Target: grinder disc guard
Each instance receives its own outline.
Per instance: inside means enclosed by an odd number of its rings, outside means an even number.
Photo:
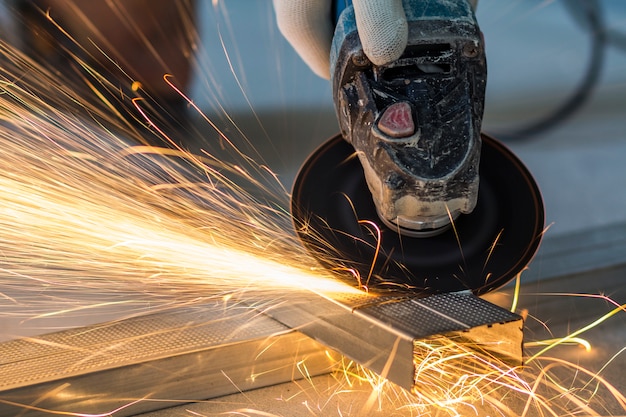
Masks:
[[[355,284],[376,291],[407,291],[415,293],[429,294],[469,290],[476,294],[484,294],[505,284],[523,270],[533,257],[539,245],[544,227],[544,209],[540,192],[530,173],[516,156],[498,141],[483,134],[480,164],[480,182],[477,206],[472,213],[458,217],[451,228],[438,235],[427,237],[408,237],[387,226],[379,219],[364,177],[362,168],[352,146],[337,135],[318,148],[303,165],[294,184],[291,209],[296,229],[302,242],[323,265],[333,270],[342,271],[350,270],[359,272],[360,281],[346,274]],[[380,246],[378,250],[378,234],[376,229],[380,229]]]

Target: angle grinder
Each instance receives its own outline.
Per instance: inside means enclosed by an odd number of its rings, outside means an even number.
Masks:
[[[331,269],[342,271],[360,287],[379,292],[400,291],[425,295],[466,290],[482,294],[504,285],[526,267],[539,246],[544,226],[543,202],[536,183],[521,161],[501,143],[481,132],[487,72],[483,38],[472,8],[466,0],[402,0],[410,31],[407,46],[400,59],[385,65],[374,65],[364,53],[358,34],[353,7],[345,0],[336,0],[337,20],[330,58],[334,101],[341,132],[313,152],[302,167],[295,181],[292,196],[292,215],[299,238],[320,262]]]

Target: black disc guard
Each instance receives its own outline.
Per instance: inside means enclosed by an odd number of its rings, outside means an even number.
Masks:
[[[325,266],[342,274],[357,286],[378,292],[397,291],[425,294],[470,290],[479,296],[505,284],[522,271],[531,260],[539,246],[544,226],[544,210],[541,195],[536,183],[527,169],[515,155],[497,140],[483,134],[480,167],[480,182],[477,206],[471,214],[463,215],[456,219],[452,228],[438,235],[429,237],[407,237],[384,225],[378,217],[359,162],[352,147],[338,135],[326,142],[309,157],[301,169],[295,181],[292,196],[292,214],[297,232],[304,245]]]

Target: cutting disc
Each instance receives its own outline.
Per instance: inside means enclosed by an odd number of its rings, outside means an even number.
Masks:
[[[432,237],[408,237],[385,225],[378,217],[359,162],[351,145],[337,135],[322,145],[306,160],[295,181],[292,196],[292,217],[299,237],[312,254],[325,266],[341,274],[355,285],[377,291],[405,291],[427,294],[468,290],[478,294],[486,293],[505,284],[523,270],[533,257],[539,245],[544,227],[544,210],[540,191],[528,170],[514,154],[498,141],[483,134],[480,167],[480,182],[477,206],[471,214],[459,216],[447,231]]]

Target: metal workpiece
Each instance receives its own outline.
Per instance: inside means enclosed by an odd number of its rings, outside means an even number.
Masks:
[[[407,389],[414,386],[414,341],[443,335],[463,339],[469,346],[503,355],[516,363],[521,361],[522,318],[466,292],[436,295],[420,299],[389,296],[359,295],[338,299],[303,291],[284,297],[243,303],[225,302],[179,309],[7,342],[0,344],[0,416],[33,417],[72,413],[80,415],[106,415],[113,412],[116,417],[129,416],[190,402],[196,402],[330,372],[336,368],[341,357],[335,350]]]
[[[468,291],[452,293],[438,294],[423,298],[415,298],[399,296],[369,297],[357,297],[340,301],[320,296],[314,303],[305,298],[278,303],[265,311],[277,320],[313,338],[389,380],[406,389],[412,389],[415,383],[414,342],[421,340],[443,336],[460,339],[467,345],[490,353],[514,366],[522,364],[523,319],[518,315],[479,298]]]
[[[248,307],[218,303],[213,306],[201,306],[170,311],[2,343],[0,349],[0,415],[25,417],[46,416],[62,414],[131,416],[188,402],[204,400],[302,378],[304,374],[296,367],[306,360],[306,376],[329,372],[333,365],[323,346]]]

